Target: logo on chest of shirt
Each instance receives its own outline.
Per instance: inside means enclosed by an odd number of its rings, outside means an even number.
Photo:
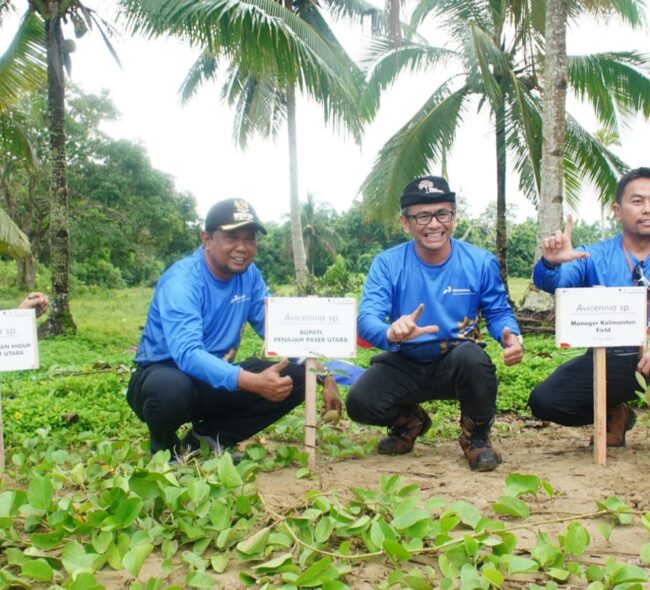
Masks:
[[[466,296],[474,294],[472,290],[468,288],[454,288],[449,285],[443,290],[442,294],[445,295],[450,294],[455,296],[462,295]]]
[[[245,294],[241,295],[233,295],[230,301],[231,304],[240,303],[245,301],[249,299],[249,296]]]

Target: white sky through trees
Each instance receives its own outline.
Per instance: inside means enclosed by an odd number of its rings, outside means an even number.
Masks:
[[[72,56],[72,81],[87,93],[107,88],[121,116],[120,121],[105,125],[105,131],[114,137],[138,141],[145,146],[155,167],[173,176],[179,190],[192,192],[197,200],[199,213],[202,217],[215,201],[228,197],[245,197],[252,203],[263,221],[282,221],[289,212],[288,149],[284,135],[276,142],[256,137],[245,152],[235,147],[232,137],[233,114],[219,99],[219,84],[208,84],[184,107],[179,102],[178,89],[199,52],[173,39],[144,40],[123,35],[112,40],[122,63],[122,69],[114,62],[99,35],[94,31],[77,41],[77,50]],[[319,202],[327,202],[342,212],[350,207],[381,146],[415,111],[445,76],[405,76],[382,99],[382,107],[375,121],[368,127],[361,147],[324,125],[318,105],[299,100],[297,113],[300,195],[303,202],[309,190]],[[467,113],[448,163],[450,184],[469,204],[469,215],[476,216],[496,199],[495,149],[492,127],[486,109],[476,116],[475,108]],[[585,21],[567,32],[568,53],[584,53],[632,49],[650,54],[650,35],[647,30],[631,32],[629,28]],[[621,146],[612,149],[631,166],[650,166],[650,124],[639,117],[622,133]],[[517,219],[535,215],[535,210],[517,191],[516,179],[509,170],[508,202],[515,205]],[[599,220],[599,211],[590,188],[583,196],[577,217],[590,222]],[[15,33],[17,19],[8,18],[0,31],[0,51]],[[570,100],[568,108],[591,131],[596,130],[596,122]],[[114,2],[106,0],[86,2],[109,20]],[[341,38],[357,45],[349,50],[358,57],[360,34],[343,28]]]

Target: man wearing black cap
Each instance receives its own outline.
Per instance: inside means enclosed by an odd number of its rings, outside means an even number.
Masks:
[[[284,360],[278,363],[252,358],[237,364],[232,364],[247,321],[261,336],[264,331],[264,299],[269,294],[264,280],[253,262],[257,251],[256,232],[266,233],[252,207],[244,199],[228,199],[215,204],[206,216],[205,231],[201,232],[202,246],[191,255],[170,267],[158,282],[135,359],[138,367],[132,376],[127,393],[128,402],[136,414],[149,428],[152,454],[160,450],[169,450],[173,459],[186,449],[195,450],[203,442],[217,454],[258,432],[290,411],[304,400],[304,368]],[[341,410],[334,379],[328,378],[324,385],[325,409]],[[193,425],[181,443],[175,431],[188,421]]]
[[[378,452],[390,455],[409,453],[413,448],[415,439],[429,429],[432,421],[419,404],[432,399],[458,399],[461,407],[461,435],[458,441],[473,470],[486,471],[495,469],[502,459],[491,445],[490,432],[496,409],[497,382],[494,365],[481,346],[479,320],[483,317],[492,336],[503,345],[505,365],[513,365],[522,361],[523,351],[519,328],[509,305],[495,257],[487,251],[451,238],[455,227],[455,196],[443,177],[429,176],[416,179],[407,186],[402,196],[400,221],[404,230],[412,239],[378,255],[373,262],[365,283],[358,319],[359,336],[385,351],[373,358],[371,366],[350,389],[346,403],[349,416],[358,422],[387,426],[390,433],[378,443]]]

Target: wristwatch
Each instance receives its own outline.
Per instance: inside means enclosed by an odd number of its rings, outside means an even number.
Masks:
[[[324,370],[316,373],[316,378],[317,384],[323,386],[327,378],[332,376],[332,372],[328,370]]]

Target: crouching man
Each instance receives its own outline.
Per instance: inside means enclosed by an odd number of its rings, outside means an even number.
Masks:
[[[519,328],[508,302],[495,257],[487,251],[452,238],[456,223],[455,195],[443,177],[428,176],[416,179],[407,186],[401,198],[400,221],[404,232],[413,239],[378,255],[372,263],[364,288],[358,316],[358,330],[361,337],[385,351],[373,358],[371,365],[350,390],[346,403],[349,416],[360,423],[388,426],[388,436],[379,441],[378,452],[389,455],[403,454],[412,451],[416,438],[430,429],[431,420],[420,404],[433,399],[458,399],[461,411],[459,443],[473,470],[491,471],[501,463],[501,456],[491,445],[490,432],[496,409],[497,382],[495,367],[480,343],[479,318],[483,316],[493,337],[503,345],[504,363],[513,365],[522,361],[523,351]]]

